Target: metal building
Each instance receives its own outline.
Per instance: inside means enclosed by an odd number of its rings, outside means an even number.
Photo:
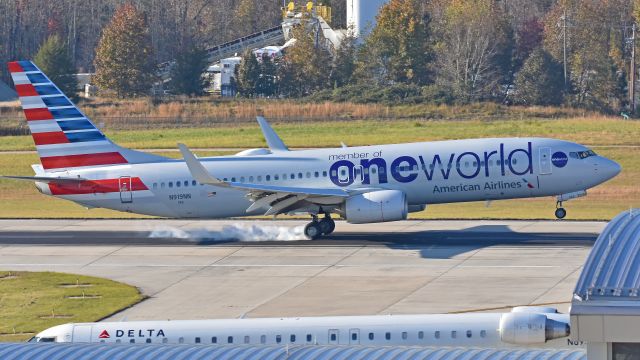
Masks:
[[[570,312],[571,320],[571,337],[575,343],[586,342],[589,359],[640,359],[640,208],[621,213],[610,222],[598,238],[586,262],[582,273],[575,288]]]
[[[400,347],[329,346],[302,345],[298,346],[262,346],[258,345],[240,346],[173,345],[113,344],[36,343],[9,343],[0,345],[0,359],[6,360],[21,359],[38,360],[88,359],[92,360],[113,359],[152,359],[156,360],[207,359],[224,359],[243,360],[247,359],[274,360],[289,360],[338,359],[342,360],[355,359],[375,360],[379,359],[408,360],[461,360],[465,359],[484,360],[552,360],[582,360],[587,358],[584,350],[490,349]]]
[[[376,25],[376,18],[381,7],[389,1],[387,0],[347,0],[347,26],[352,28],[355,36],[362,38],[366,36]]]

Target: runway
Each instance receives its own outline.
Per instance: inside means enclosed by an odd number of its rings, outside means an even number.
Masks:
[[[576,281],[589,250],[605,223],[598,222],[518,221],[407,221],[383,224],[354,225],[338,222],[335,234],[328,238],[314,241],[302,240],[299,231],[304,221],[252,221],[138,220],[0,220],[0,269],[17,270],[59,271],[105,277],[138,286],[149,299],[114,316],[114,320],[227,318],[240,317],[431,313],[469,311],[500,311],[516,305],[541,304],[557,304],[561,310],[566,310]]]

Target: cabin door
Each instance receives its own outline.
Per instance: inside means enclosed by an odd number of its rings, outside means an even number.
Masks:
[[[540,175],[542,175],[551,174],[552,170],[551,161],[551,149],[547,147],[543,148],[539,148],[539,162],[540,172],[539,170]]]
[[[332,345],[336,345],[339,344],[339,330],[337,329],[329,329],[328,332],[328,344]]]
[[[122,203],[132,203],[132,190],[131,177],[129,176],[123,176],[119,178],[119,182],[120,198]]]
[[[73,329],[73,336],[72,341],[74,342],[87,343],[91,342],[91,326],[89,325],[75,325]]]

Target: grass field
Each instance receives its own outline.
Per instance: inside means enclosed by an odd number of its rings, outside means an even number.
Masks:
[[[589,191],[588,197],[567,202],[565,206],[568,212],[568,219],[609,219],[630,207],[640,207],[640,188],[635,180],[640,177],[640,148],[598,147],[597,152],[620,163],[623,168],[622,173],[612,180]],[[0,218],[83,218],[87,217],[106,218],[144,218],[144,216],[101,209],[88,210],[73,203],[40,194],[30,182],[7,180],[0,180],[0,199],[3,205],[0,209]],[[435,205],[429,207],[423,212],[411,214],[411,218],[429,219],[456,218],[509,219],[552,219],[555,203],[554,198],[540,198],[536,199],[508,200],[492,202],[488,208],[484,202]],[[12,154],[10,155],[0,155],[0,174],[32,175],[30,164],[39,162],[36,154]],[[219,155],[221,152],[197,152],[201,156]],[[179,153],[167,153],[161,155],[178,157]]]
[[[341,141],[351,146],[360,145],[471,138],[480,137],[527,137],[532,136],[555,137],[590,145],[640,145],[640,122],[603,117],[592,117],[557,120],[542,120],[458,121],[349,121],[310,123],[292,123],[274,124],[275,129],[290,147],[338,147]],[[113,140],[123,146],[141,149],[175,149],[178,142],[183,142],[194,148],[247,148],[264,146],[265,142],[257,125],[233,127],[168,129],[124,131],[105,131]],[[34,146],[30,136],[0,136],[0,150],[32,150]]]
[[[52,326],[72,322],[89,322],[96,321],[141,301],[143,297],[135,287],[109,280],[93,277],[70,274],[47,272],[18,272],[0,271],[0,341],[23,341],[31,337],[36,333]]]

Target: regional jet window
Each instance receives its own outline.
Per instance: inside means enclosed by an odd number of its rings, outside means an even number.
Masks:
[[[295,174],[291,173],[293,174],[290,174],[290,179],[293,179],[291,180],[295,179]]]
[[[323,177],[327,177],[328,176],[327,171],[323,171],[322,175]]]
[[[402,339],[405,340],[406,340],[408,336],[407,332],[402,332]]]
[[[261,335],[260,339],[260,343],[263,344],[267,343],[266,342],[266,335]]]
[[[373,341],[374,339],[374,333],[372,332],[371,331],[368,335],[369,340]]]
[[[214,344],[218,343],[217,342],[217,337],[212,337],[211,339],[211,343]]]
[[[309,172],[306,173],[306,178],[311,178],[311,173]]]
[[[179,181],[176,182],[176,187],[180,187],[181,186],[181,182]]]
[[[385,338],[386,340],[390,340],[391,338],[391,334],[390,332],[386,332],[385,334]]]
[[[224,178],[223,181],[227,182],[228,180],[228,178]]]
[[[245,336],[244,338],[244,342],[245,344],[249,344],[250,342],[250,338],[249,336]]]
[[[423,339],[424,337],[424,333],[423,331],[419,331],[418,334],[418,339]]]
[[[279,180],[279,175],[275,174],[277,175],[274,175],[274,179],[275,181]]]
[[[183,337],[179,337],[179,341],[177,342],[181,343],[184,343],[184,338]]]
[[[165,184],[163,181],[160,186],[161,186],[161,189],[164,189],[165,188]]]
[[[301,179],[303,178],[303,174],[302,173],[298,173],[298,178]]]
[[[236,182],[236,178],[234,177],[232,177],[231,180],[232,182]]]
[[[440,337],[440,331],[435,331],[434,333],[434,337],[435,339],[439,339]]]
[[[195,337],[195,342],[196,344],[200,344],[201,342],[201,338],[199,337]]]
[[[147,338],[146,341],[146,343],[151,343],[152,342],[150,338]]]
[[[486,336],[486,330],[481,330],[480,332],[480,336],[481,338],[485,338]]]
[[[249,183],[253,183],[254,182],[254,178],[255,177],[251,176],[249,178]]]
[[[376,174],[376,167],[374,167],[370,169],[371,173],[372,174]],[[367,168],[364,170],[368,170],[368,168]]]
[[[266,175],[265,177],[266,181],[270,181],[270,175]]]
[[[260,176],[257,176],[257,180],[258,182],[262,182],[262,176],[258,175]]]
[[[192,186],[196,186],[197,185],[197,181],[195,180],[192,181]]]
[[[163,338],[162,341],[162,343],[168,343],[168,338]]]
[[[116,339],[116,343],[121,343],[121,339]]]
[[[189,186],[189,181],[187,180],[184,181],[184,186],[187,187]]]
[[[233,344],[233,336],[228,336],[227,342],[230,344]]]
[[[451,338],[455,339],[457,336],[457,331],[453,330],[452,332],[451,330]]]
[[[135,339],[130,339],[129,342],[131,343],[135,343]]]
[[[333,342],[335,342],[337,339],[337,335],[334,333],[333,332],[330,336],[330,340]]]
[[[308,343],[312,342],[312,336],[311,334],[307,334],[306,336],[306,340]]]
[[[314,174],[315,178],[319,178],[319,174],[320,176],[319,172],[316,171]]]
[[[355,332],[351,334],[351,340],[353,341],[357,341],[357,333]]]
[[[245,178],[244,177],[240,177],[240,182],[243,183],[245,182]]]
[[[169,188],[173,188],[173,182],[169,182],[168,185]]]
[[[276,335],[276,343],[279,343],[277,344],[281,343],[282,339],[281,335]]]
[[[472,336],[472,332],[471,330],[467,330],[466,334],[467,338],[471,338]]]
[[[295,342],[296,338],[297,337],[293,334],[291,335],[290,336],[290,342],[293,343]]]

